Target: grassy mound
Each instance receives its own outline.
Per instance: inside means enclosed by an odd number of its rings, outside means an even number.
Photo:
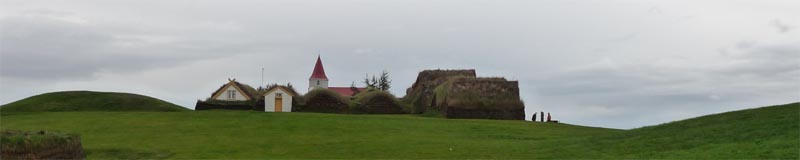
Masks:
[[[146,96],[127,93],[101,92],[85,91],[64,91],[62,92],[55,92],[42,94],[30,97],[1,106],[0,107],[0,112],[31,112],[54,111],[176,111],[189,110],[180,106],[161,100]]]
[[[369,91],[360,93],[356,95],[354,101],[350,105],[351,113],[357,113],[380,114],[400,114],[405,113],[403,104],[392,94],[388,92],[384,91],[372,90],[374,91]]]
[[[303,112],[309,112],[332,113],[348,113],[349,109],[349,104],[350,102],[348,98],[346,98],[340,94],[331,90],[323,88],[316,88],[303,96],[305,99],[305,105],[297,109],[298,111]]]

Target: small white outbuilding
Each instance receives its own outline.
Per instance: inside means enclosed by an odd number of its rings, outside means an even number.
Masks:
[[[289,88],[282,86],[277,86],[270,89],[264,93],[264,98],[265,112],[292,112],[292,105],[293,97],[297,96],[297,94],[293,92]]]

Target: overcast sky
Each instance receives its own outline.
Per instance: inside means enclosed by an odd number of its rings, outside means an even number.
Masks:
[[[800,101],[800,0],[707,1],[681,0],[648,1],[642,0],[619,1],[555,0],[496,1],[444,0],[306,1],[298,0],[276,1],[206,1],[202,0],[166,1],[48,0],[0,0],[0,105],[42,93],[66,90],[88,90],[138,93],[162,99],[192,109],[196,100],[206,98],[230,77],[253,86],[261,86],[261,68],[265,68],[265,82],[270,83],[291,83],[304,93],[317,55],[321,54],[331,86],[347,86],[369,74],[387,70],[393,80],[392,93],[402,97],[421,71],[428,69],[476,69],[479,76],[503,77],[520,82],[520,93],[529,116],[534,111],[551,112],[555,119],[574,124],[627,129],[727,111]]]

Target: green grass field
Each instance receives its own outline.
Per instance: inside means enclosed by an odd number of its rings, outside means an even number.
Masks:
[[[232,158],[236,159],[257,158],[490,158],[498,159],[565,158],[735,158],[762,159],[766,158],[793,159],[800,158],[800,126],[800,103],[738,111],[707,116],[654,126],[630,130],[621,130],[587,127],[561,124],[490,120],[464,120],[421,117],[416,115],[354,115],[303,113],[273,113],[238,111],[146,112],[2,112],[0,128],[4,130],[50,130],[80,134],[88,159],[149,158]]]
[[[522,158],[546,154],[541,146],[555,145],[560,139],[620,132],[616,130],[541,123],[537,124],[512,121],[472,120],[456,120],[418,117],[410,115],[348,115],[305,113],[273,113],[234,111],[199,111],[197,112],[78,112],[6,113],[2,116],[2,129],[38,130],[43,129],[77,133],[81,134],[88,158],[274,158]]]
[[[79,134],[89,159],[152,159],[173,158],[177,159],[222,158],[248,159],[257,158],[451,158],[459,159],[473,158],[505,159],[558,158],[599,158],[616,159],[623,158],[762,159],[800,159],[800,103],[790,104],[723,113],[630,130],[621,130],[549,123],[537,123],[518,121],[446,119],[421,115],[359,115],[304,113],[272,113],[245,111],[189,111],[179,106],[147,96],[123,93],[80,91],[68,91],[42,94],[0,106],[0,129],[32,131],[43,130]]]

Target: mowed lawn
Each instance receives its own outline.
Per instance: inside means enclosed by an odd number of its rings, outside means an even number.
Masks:
[[[490,120],[470,120],[431,118],[412,115],[353,115],[306,113],[273,113],[238,111],[191,111],[187,112],[69,112],[3,113],[0,123],[3,130],[45,130],[60,131],[80,134],[89,159],[120,158],[233,158],[239,159],[254,158],[477,158],[509,158],[592,157],[583,152],[592,147],[575,150],[559,147],[563,145],[585,142],[592,137],[619,133],[623,130],[586,127],[562,124]]]
[[[89,159],[107,159],[136,158],[157,159],[161,158],[190,159],[208,158],[223,159],[284,158],[363,158],[440,159],[444,158],[471,159],[589,158],[626,159],[654,158],[663,159],[800,159],[800,103],[787,104],[722,113],[629,130],[619,130],[550,123],[537,123],[521,121],[449,119],[422,117],[418,115],[360,115],[305,113],[274,113],[239,111],[128,112],[1,112],[0,127],[4,130],[49,130],[80,134]]]

